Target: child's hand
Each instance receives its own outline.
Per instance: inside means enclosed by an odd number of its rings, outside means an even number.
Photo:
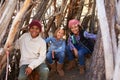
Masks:
[[[27,76],[31,74],[32,73],[32,69],[29,67],[27,67],[25,71],[25,73]]]
[[[13,45],[11,44],[12,45],[8,45],[4,50],[5,53],[9,52],[13,49]]]
[[[54,60],[55,56],[54,58],[55,51],[53,49],[52,53],[52,57]]]
[[[78,51],[75,47],[73,50],[75,57],[78,57]]]

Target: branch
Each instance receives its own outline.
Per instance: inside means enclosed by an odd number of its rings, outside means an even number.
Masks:
[[[11,45],[18,30],[18,28],[22,19],[23,16],[29,7],[31,3],[32,0],[25,0],[23,7],[22,7],[18,13],[13,21],[9,34],[7,40],[5,44],[4,49],[6,49],[8,45]],[[6,56],[4,53],[4,55],[1,62],[0,61],[0,66],[6,63],[5,60],[6,62]],[[1,71],[2,71],[1,69],[0,73],[1,75]]]
[[[110,35],[109,28],[107,20],[105,8],[104,4],[104,0],[96,0],[96,5],[98,12],[97,11],[99,22],[100,22],[100,26],[102,37],[103,42],[104,54],[105,62],[106,76],[106,80],[111,80],[113,75],[113,55],[112,51],[113,53],[111,40]]]

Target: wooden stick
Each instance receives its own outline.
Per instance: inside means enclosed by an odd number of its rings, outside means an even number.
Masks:
[[[113,55],[112,51],[113,53],[112,46],[110,35],[108,23],[106,15],[105,7],[104,2],[104,0],[96,0],[96,5],[98,12],[97,12],[100,25],[101,32],[102,36],[103,44],[104,53],[105,65],[106,80],[111,80],[113,75]]]
[[[5,49],[10,45],[11,45],[18,30],[18,28],[22,19],[22,18],[29,7],[31,3],[32,0],[25,0],[25,1],[22,8],[20,10],[13,21],[9,34],[6,42],[4,48]],[[6,56],[4,53],[4,55],[1,62],[0,61],[0,65],[2,65],[6,63],[5,60],[6,62]],[[2,71],[1,69],[0,73],[1,75],[1,71]]]

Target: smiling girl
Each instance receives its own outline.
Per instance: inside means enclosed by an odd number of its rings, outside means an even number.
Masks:
[[[69,61],[69,66],[66,68],[69,70],[73,68],[74,66],[75,68],[75,64],[74,59],[76,57],[78,58],[78,62],[80,71],[80,74],[83,74],[84,73],[85,65],[85,55],[91,53],[92,53],[94,46],[88,41],[91,39],[95,40],[96,39],[96,35],[91,33],[86,32],[88,31],[82,30],[82,28],[79,21],[77,19],[73,19],[71,20],[70,20],[68,24],[68,28],[69,28],[71,32],[68,39],[67,48],[66,46],[67,51],[66,54],[68,55],[68,59],[70,62]]]
[[[53,37],[49,37],[46,39],[46,43],[49,43],[50,45],[48,49],[47,56],[47,60],[49,64],[51,69],[51,73],[56,71],[56,67],[57,67],[57,72],[58,72],[60,76],[64,76],[64,72],[63,69],[62,69],[65,56],[65,40],[63,38],[64,34],[65,36],[65,31],[63,27],[59,27],[55,32]],[[56,64],[54,61],[54,59],[57,59],[58,61],[56,66]]]

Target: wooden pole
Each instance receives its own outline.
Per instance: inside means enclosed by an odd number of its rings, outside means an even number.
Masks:
[[[4,35],[5,35],[6,30],[12,18],[13,14],[15,10],[15,8],[17,4],[16,0],[10,0],[6,1],[6,4],[4,9],[6,10],[3,10],[3,13],[0,19],[0,42],[1,44],[1,39],[2,41]],[[13,5],[13,3],[14,3],[14,4]]]
[[[113,80],[120,80],[120,33],[118,36],[119,43],[118,41],[118,47],[117,56],[116,59],[117,57],[116,61],[114,73],[113,78]],[[120,27],[120,26],[119,25],[119,27]],[[120,29],[119,30],[120,32]]]
[[[110,35],[108,23],[106,15],[105,7],[104,2],[104,0],[96,0],[96,4],[98,17],[100,25],[101,32],[102,36],[103,45],[104,53],[105,64],[105,68],[106,80],[111,80],[113,75],[113,55],[112,51],[113,53],[112,46]]]
[[[115,62],[116,60],[115,68],[113,76],[113,80],[120,80],[120,72],[119,74],[120,70],[120,34],[119,32],[118,39],[118,43],[117,54],[115,56],[115,60],[116,58]],[[120,33],[120,0],[118,1],[116,0],[116,20],[117,18],[116,23],[117,21],[116,27]]]
[[[25,12],[26,12],[30,5],[31,1],[32,0],[25,0],[25,1],[22,8],[20,10],[17,14],[14,20],[13,21],[9,34],[4,48],[6,48],[8,45],[9,43],[9,45],[12,44],[13,41],[17,31],[18,31],[18,28],[22,19],[22,17],[23,17]]]
[[[22,19],[22,18],[29,7],[31,3],[32,0],[25,0],[25,1],[22,8],[20,10],[17,14],[14,20],[13,21],[9,34],[6,42],[4,48],[5,49],[10,45],[11,45],[18,30],[18,28]],[[4,65],[6,62],[5,63],[6,59],[6,55],[4,53],[4,55],[1,62],[0,61],[0,66]],[[0,75],[2,71],[3,70],[0,70]],[[3,69],[3,68],[2,67],[2,69]]]

